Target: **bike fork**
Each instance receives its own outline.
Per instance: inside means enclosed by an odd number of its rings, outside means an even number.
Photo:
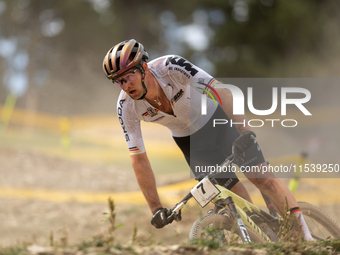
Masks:
[[[241,218],[240,214],[238,214],[235,204],[231,196],[230,196],[226,198],[226,202],[230,209],[230,210],[234,215],[235,216],[237,225],[241,235],[240,235],[243,242],[243,243],[247,243],[251,242],[250,236],[249,235]]]

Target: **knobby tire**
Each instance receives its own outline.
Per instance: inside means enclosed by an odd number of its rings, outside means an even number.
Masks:
[[[234,225],[234,221],[230,216],[217,214],[213,213],[210,213],[196,220],[193,224],[190,230],[189,234],[189,238],[188,240],[189,244],[193,244],[198,238],[203,238],[202,231],[206,229],[208,227],[213,227],[217,231],[221,230],[225,230],[227,233],[239,235],[237,231],[235,233],[232,229],[233,225]],[[245,226],[252,242],[257,242],[259,243],[264,242],[266,241],[259,236],[247,226]]]
[[[314,220],[324,227],[332,236],[335,239],[340,239],[340,227],[325,213],[321,210],[315,206],[305,202],[298,202],[300,210],[301,210],[303,215],[304,215],[305,220],[309,218],[308,217]],[[307,226],[309,227],[311,232],[313,232],[310,227],[312,226]]]

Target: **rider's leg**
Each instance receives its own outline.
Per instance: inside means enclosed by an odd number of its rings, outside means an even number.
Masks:
[[[288,204],[291,208],[299,206],[295,198],[286,185],[280,180],[276,178],[273,173],[268,172],[263,174],[256,171],[252,172],[250,171],[248,172],[244,172],[245,176],[262,192],[270,199],[278,213],[282,216],[285,212],[284,209],[285,201],[285,197],[287,198]],[[256,166],[257,167],[261,167],[262,165],[266,165],[266,163],[263,163]]]
[[[262,174],[261,171],[255,171],[253,172],[244,173],[247,178],[262,192],[270,199],[278,213],[281,215],[285,214],[284,206],[286,202],[284,198],[287,198],[288,206],[291,208],[295,208],[299,206],[293,194],[283,182],[275,177],[273,173],[269,172]],[[296,216],[296,221],[298,226],[300,226],[305,240],[312,241],[313,239],[311,236],[300,210],[292,211],[292,215]],[[266,163],[263,163],[255,166],[259,168],[262,166],[266,166]]]
[[[249,194],[243,183],[240,182],[235,173],[228,173],[228,177],[222,178],[218,175],[216,179],[217,183],[222,186],[229,190],[230,190],[239,196],[248,201],[251,203],[253,203]]]

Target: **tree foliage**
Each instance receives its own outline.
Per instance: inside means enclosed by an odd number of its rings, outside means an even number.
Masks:
[[[82,93],[93,94],[98,93],[98,83],[106,82],[101,70],[102,59],[109,48],[123,40],[134,38],[142,42],[152,58],[165,54],[177,54],[182,55],[217,77],[267,77],[302,76],[310,63],[317,63],[333,56],[339,34],[338,1],[311,0],[307,1],[284,0],[236,0],[220,1],[216,0],[182,1],[177,0],[169,1],[148,0],[144,1],[128,0],[75,0],[69,1],[47,0],[0,0],[0,43],[8,40],[15,44],[15,51],[8,57],[0,54],[0,72],[3,76],[0,100],[4,101],[5,89],[9,92],[13,88],[8,79],[20,72],[27,77],[27,87],[22,94],[26,97],[26,103],[37,101],[41,90],[45,93],[60,91],[60,96],[76,91],[77,95]],[[25,53],[30,61],[26,68],[13,66],[13,60],[20,53]],[[32,109],[39,106],[32,104]]]

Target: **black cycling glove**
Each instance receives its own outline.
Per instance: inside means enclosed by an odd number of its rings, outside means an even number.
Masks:
[[[169,222],[167,219],[167,217],[171,214],[171,210],[168,211],[166,208],[157,208],[154,213],[152,218],[151,223],[155,228],[162,228],[166,225],[172,222],[173,220],[172,218]]]
[[[232,146],[232,155],[234,159],[234,163],[238,164],[236,165],[241,165],[244,161],[245,156],[245,152],[254,144],[254,142],[256,135],[254,132],[250,131],[247,131],[245,132],[235,140]]]

